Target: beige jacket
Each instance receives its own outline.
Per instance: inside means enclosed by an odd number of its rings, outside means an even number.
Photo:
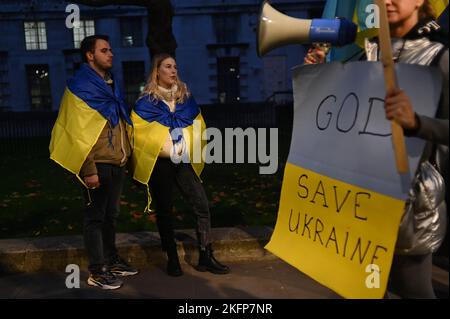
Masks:
[[[87,157],[80,171],[80,177],[83,177],[97,174],[97,170],[96,163],[103,163],[110,164],[121,167],[125,165],[131,153],[131,146],[125,129],[125,125],[122,119],[120,119],[119,124],[114,128],[110,128],[110,123],[108,122],[103,129],[96,143]]]

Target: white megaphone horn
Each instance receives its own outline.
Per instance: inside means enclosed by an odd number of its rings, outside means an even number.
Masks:
[[[329,19],[300,19],[287,16],[274,9],[270,4],[268,0],[265,0],[261,6],[258,29],[257,40],[257,46],[258,56],[262,56],[273,49],[284,45],[291,44],[326,43],[337,46],[341,46],[355,42],[357,31],[357,26],[353,23],[343,18]]]

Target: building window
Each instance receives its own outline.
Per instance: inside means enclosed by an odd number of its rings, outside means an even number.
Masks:
[[[238,42],[238,36],[240,28],[240,15],[232,14],[227,14],[223,15],[213,15],[213,23],[215,35],[216,35],[217,43],[234,43]]]
[[[277,95],[289,90],[287,79],[287,75],[286,71],[287,69],[285,56],[277,56],[271,55],[263,58],[264,72],[264,92],[265,98],[280,98],[281,96],[278,97]]]
[[[7,63],[8,53],[6,52],[0,52],[0,111],[6,111],[11,109],[9,98],[10,98],[9,84],[8,77],[8,68]]]
[[[217,77],[218,99],[220,103],[236,103],[240,101],[240,61],[239,57],[221,57],[217,59]]]
[[[134,105],[139,95],[142,91],[145,85],[145,65],[144,61],[126,61],[122,63],[123,73],[123,77],[125,85],[125,99],[128,105]]]
[[[143,41],[142,22],[140,17],[134,17],[130,18],[120,18],[121,42],[123,47],[143,47]]]
[[[45,22],[24,22],[25,41],[26,45],[26,50],[46,50],[47,46],[46,29]]]
[[[38,65],[27,65],[26,68],[28,83],[28,88],[30,97],[31,105],[31,110],[51,110],[52,102],[50,85],[49,68],[47,64],[40,64]]]
[[[90,36],[95,34],[95,27],[94,20],[81,20],[78,28],[74,27],[73,30],[74,48],[80,48],[81,41],[85,38],[85,37]]]
[[[65,58],[66,76],[67,79],[72,77],[75,73],[80,67],[82,63],[81,56],[79,50],[80,49],[66,49],[68,50],[63,50],[64,58]]]

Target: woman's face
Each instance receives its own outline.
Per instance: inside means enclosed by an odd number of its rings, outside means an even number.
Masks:
[[[419,9],[423,4],[425,0],[385,0],[387,10],[388,20],[389,24],[399,25],[404,23],[410,20],[418,20],[418,15]]]
[[[159,85],[166,88],[171,88],[173,85],[177,83],[177,68],[175,60],[172,58],[165,58],[161,63],[157,71],[158,77],[158,85]]]

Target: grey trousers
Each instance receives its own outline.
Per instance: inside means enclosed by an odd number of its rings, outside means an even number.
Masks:
[[[172,251],[176,247],[174,231],[172,211],[173,207],[173,195],[174,187],[178,187],[186,201],[189,203],[196,217],[196,230],[199,247],[204,250],[210,242],[210,235],[211,229],[209,205],[204,189],[199,179],[193,170],[191,164],[187,163],[174,164],[170,159],[162,158],[158,158],[151,176],[149,184],[152,197],[156,206],[156,213],[158,230],[160,234],[163,250],[168,251]]]
[[[425,255],[412,256],[402,255],[394,255],[389,282],[389,290],[403,298],[420,299],[436,299],[432,284],[432,253]]]

